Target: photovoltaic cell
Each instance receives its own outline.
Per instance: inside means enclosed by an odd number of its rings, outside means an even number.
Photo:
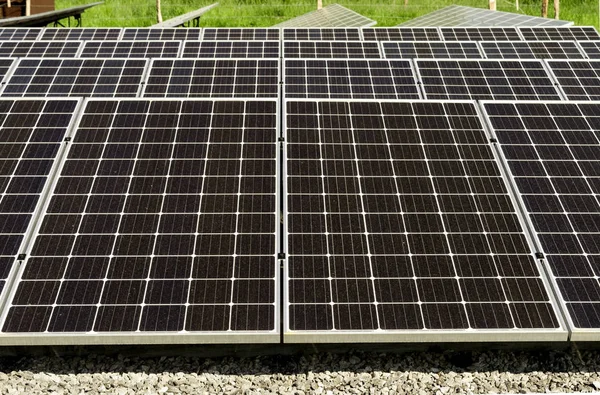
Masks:
[[[285,342],[373,341],[436,340],[436,331],[445,330],[443,339],[519,339],[539,340],[545,336],[566,338],[547,288],[492,150],[473,102],[368,101],[295,101],[286,102],[287,265]]]
[[[381,58],[378,42],[343,41],[283,41],[284,58],[347,58]]]
[[[123,31],[123,40],[166,40],[199,40],[201,37],[202,29],[198,28],[125,28]]]
[[[279,58],[279,41],[185,41],[183,51],[182,57],[187,58]]]
[[[41,40],[77,40],[81,41],[96,40],[117,40],[121,38],[122,29],[118,28],[44,28],[41,34]]]
[[[79,41],[0,41],[0,57],[75,57],[80,48],[81,42]]]
[[[420,27],[412,28],[408,27],[404,28],[397,27],[393,28],[362,28],[363,39],[366,41],[438,41],[442,39],[439,31],[437,28],[418,28]]]
[[[80,57],[108,58],[112,57],[119,58],[149,58],[172,57],[178,57],[180,46],[180,41],[140,41],[89,41],[85,42]]]
[[[484,53],[486,58],[493,59],[526,59],[530,58],[545,59],[581,59],[585,57],[581,52],[575,41],[522,41],[518,42],[484,41],[479,43]]]
[[[415,60],[417,69],[427,99],[463,99],[486,100],[559,100],[560,97],[551,79],[545,70],[541,61],[535,60],[522,60],[518,61],[500,60]]]
[[[600,40],[600,35],[594,27],[588,26],[581,27],[577,26],[573,26],[569,27],[522,27],[518,29],[525,40],[572,40],[576,41],[595,40]]]
[[[359,27],[376,25],[376,21],[363,16],[354,11],[337,4],[331,4],[322,8],[305,14],[278,24],[273,27]]]
[[[60,97],[71,96],[80,97],[84,96],[107,97],[137,97],[146,65],[146,59],[61,59],[25,58],[20,60],[1,94],[6,97],[23,96],[36,96],[41,97],[56,96]]]
[[[600,203],[598,198],[600,191],[600,139],[597,131],[600,124],[600,103],[575,103],[562,101],[545,103],[535,102],[516,103],[504,102],[498,103],[486,102],[484,106],[492,127],[497,137],[540,244],[545,259],[574,329],[571,340],[596,340],[600,329],[600,284],[598,280],[600,273]]]
[[[274,59],[201,59],[197,60],[179,59],[173,60],[157,59],[152,62],[148,78],[143,95],[145,97],[277,97],[279,88],[279,61]]]
[[[395,42],[389,42],[383,41],[382,46],[384,57],[389,58],[449,58],[453,59],[470,58],[482,58],[481,52],[475,42],[454,42],[432,41],[411,42],[407,41]]]
[[[25,263],[11,296],[9,310],[3,318],[1,338],[17,339],[19,334],[26,334],[28,341],[71,343],[97,343],[120,334],[119,343],[147,342],[148,336],[160,336],[160,342],[226,342],[279,341],[275,304],[279,294],[275,271],[276,237],[276,100],[263,99],[259,101],[165,100],[92,100],[88,101],[38,227]]]
[[[15,59],[5,58],[0,58],[0,82],[2,82],[5,76],[8,72],[13,64],[14,60]]]
[[[16,100],[0,99],[0,182],[0,294],[4,287],[7,279],[19,253],[23,252],[21,244],[52,169],[57,155],[78,104],[78,100]]]
[[[335,40],[344,41],[357,41],[361,40],[360,31],[358,28],[285,28],[283,31],[283,40],[318,40],[337,41]]]
[[[203,40],[232,41],[238,40],[247,41],[276,41],[280,39],[280,30],[276,28],[205,28],[203,34]]]
[[[293,60],[287,59],[284,66],[285,72],[284,85],[286,98],[338,98],[387,99],[420,99],[419,92],[411,65],[409,61],[381,60],[357,60],[327,59]]]
[[[466,27],[462,28],[458,27],[441,27],[440,29],[443,39],[447,41],[517,41],[521,40],[521,36],[519,34],[517,29],[513,27],[471,27],[473,28]]]
[[[564,61],[559,60],[555,61],[546,61],[558,84],[559,88],[569,100],[600,100],[600,60],[596,60]]]
[[[0,28],[0,42],[5,41],[14,40],[18,41],[25,40],[36,40],[42,30],[41,28]]]
[[[593,59],[600,59],[600,41],[581,41],[577,43],[581,46],[581,47],[588,58]]]

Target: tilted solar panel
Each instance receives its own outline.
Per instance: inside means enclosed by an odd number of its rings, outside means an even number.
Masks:
[[[518,41],[522,39],[517,29],[513,27],[453,27],[440,27],[440,29],[443,39],[447,41]]]
[[[581,47],[588,58],[593,59],[600,59],[600,41],[579,41],[578,43]]]
[[[118,40],[121,38],[122,30],[121,28],[44,28],[41,34],[40,40],[77,40],[81,41],[96,40]]]
[[[519,31],[525,40],[573,40],[577,41],[594,40],[600,40],[600,35],[594,27],[588,26],[571,26],[569,27],[520,27]]]
[[[182,57],[187,58],[279,58],[279,53],[280,41],[186,41],[182,44],[184,45]]]
[[[357,41],[361,40],[360,31],[358,28],[283,28],[283,40],[324,40],[333,41],[337,40],[344,41]]]
[[[78,41],[0,41],[0,57],[75,57],[80,49],[82,42]]]
[[[331,4],[322,8],[291,19],[273,26],[276,27],[359,27],[375,25],[377,22],[353,11],[338,4]]]
[[[177,57],[179,54],[181,41],[145,41],[139,40],[137,41],[88,41],[83,44],[83,48],[80,57],[105,58],[146,58]]]
[[[535,58],[540,59],[581,59],[585,57],[581,52],[575,41],[513,41],[509,42],[491,41],[483,41],[479,43],[487,59],[531,59]]]
[[[390,28],[362,28],[363,39],[366,41],[438,41],[442,39],[439,30],[436,28],[412,28],[408,27],[404,28],[396,27]]]
[[[202,29],[198,28],[124,28],[122,38],[124,40],[199,40],[201,37]]]
[[[0,42],[2,41],[15,40],[19,41],[24,40],[37,40],[42,30],[41,28],[0,28]]]
[[[284,58],[368,58],[381,58],[378,42],[345,41],[284,41],[283,46]]]
[[[560,60],[554,61],[547,61],[550,70],[553,74],[555,79],[558,83],[558,87],[569,100],[600,100],[600,60],[576,60],[572,61]]]
[[[280,39],[280,29],[274,28],[204,28],[202,39],[205,40],[230,41],[242,40],[243,41],[276,41]]]
[[[424,41],[417,42],[403,41],[397,42],[385,41],[381,43],[385,58],[449,58],[453,59],[472,58],[482,58],[482,55],[476,43],[468,41],[464,42]]]

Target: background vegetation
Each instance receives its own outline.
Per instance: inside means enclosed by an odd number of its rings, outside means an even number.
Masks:
[[[165,20],[219,1],[220,5],[210,11],[201,18],[201,26],[222,27],[267,27],[316,9],[316,0],[161,0],[163,17]],[[408,5],[404,6],[404,0],[364,0],[360,3],[356,0],[323,0],[323,4],[339,3],[378,22],[377,26],[394,26],[405,21],[449,5],[456,4],[477,7],[487,7],[487,0],[463,0],[459,1],[443,0],[436,1],[408,0]],[[156,23],[156,15],[155,0],[105,0],[104,4],[88,10],[82,16],[84,27],[105,26],[128,27],[144,27]],[[599,0],[561,0],[560,11],[561,19],[574,21],[576,25],[593,25],[599,27]],[[541,8],[541,0],[521,0],[519,11],[515,6],[514,0],[497,0],[497,10],[540,16]],[[56,0],[57,9],[93,2],[94,0]],[[553,17],[553,1],[549,0],[549,17]]]

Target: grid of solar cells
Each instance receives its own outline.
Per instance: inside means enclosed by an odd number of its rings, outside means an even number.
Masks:
[[[519,34],[517,29],[513,27],[483,27],[469,28],[467,27],[463,28],[441,27],[440,29],[443,39],[447,41],[517,41],[521,40],[521,36]]]
[[[498,329],[517,332],[529,328],[554,330],[560,326],[545,285],[473,103],[407,102],[361,102],[287,101],[287,179],[288,327],[294,337],[310,331],[321,331],[315,341],[330,341],[343,331],[406,330],[417,331],[417,336],[427,336],[425,329],[455,330],[472,339],[479,329]]]
[[[18,254],[22,252],[21,244],[49,175],[55,159],[71,121],[74,112],[78,104],[78,100],[16,100],[0,99],[0,164],[0,293],[4,287],[7,278]]]
[[[529,58],[546,59],[582,59],[584,56],[574,41],[528,41],[512,42],[490,41],[484,41],[479,43],[484,53],[487,58],[516,59],[525,59]]]
[[[558,87],[569,100],[600,100],[600,60],[592,60],[570,61],[556,60],[558,61],[547,61],[548,66],[553,74],[555,79],[558,83]]]
[[[366,41],[437,41],[442,39],[439,31],[437,28],[402,28],[397,27],[393,28],[362,28],[363,39]]]
[[[213,59],[189,60],[185,59],[171,60],[157,59],[152,62],[143,95],[145,97],[277,97],[279,88],[279,61],[274,59]]]
[[[540,243],[544,255],[575,328],[587,328],[600,329],[600,224],[600,138],[597,131],[600,126],[600,107],[599,103],[579,104],[564,102],[549,103],[485,103],[485,109],[499,142]]]
[[[139,90],[146,65],[146,59],[61,59],[23,58],[19,62],[2,92],[2,96],[8,97],[13,96],[60,96],[136,97]]]
[[[384,42],[381,43],[383,52],[385,58],[449,58],[453,59],[470,58],[481,58],[482,56],[476,42],[453,42],[433,41],[411,42],[407,41],[395,42]]]
[[[182,40],[180,41],[189,40],[199,40],[201,37],[202,29],[198,28],[124,28],[122,40]]]
[[[81,45],[81,41],[0,41],[0,57],[75,57],[78,52]]]
[[[2,41],[15,40],[19,41],[26,40],[36,40],[39,36],[42,29],[40,28],[0,28],[0,42]]]
[[[600,40],[600,35],[594,27],[588,26],[586,27],[573,26],[569,27],[522,27],[518,29],[525,40],[572,40],[576,41],[595,40]]]
[[[419,92],[410,61],[376,60],[341,60],[325,59],[295,60],[286,59],[284,67],[285,72],[284,85],[286,98],[350,98],[373,99],[416,99],[420,98]]]
[[[283,46],[284,58],[344,58],[348,59],[353,58],[381,58],[378,42],[346,41],[284,41]]]
[[[600,41],[580,41],[578,43],[588,58],[593,59],[600,59]]]
[[[454,99],[489,100],[559,100],[560,96],[544,67],[542,62],[537,60],[523,60],[517,61],[501,60],[415,60],[426,99]]]
[[[344,41],[357,41],[361,40],[360,32],[358,28],[285,28],[283,31],[283,40],[326,40],[333,41],[337,40]]]
[[[261,334],[276,334],[275,305],[277,294],[275,281],[276,101],[265,99],[258,101],[141,100],[113,101],[91,99],[87,104],[34,239],[26,262],[10,300],[10,307],[2,325],[3,331],[43,335],[95,331],[94,335],[118,332],[207,332],[213,336],[245,331]],[[125,342],[141,341],[137,335],[126,338]]]
[[[5,58],[0,58],[0,82],[2,82],[5,76],[8,72],[13,64],[14,60],[15,59]]]
[[[338,4],[331,4],[322,8],[305,14],[278,24],[273,27],[364,27],[375,25],[376,21],[372,20]]]
[[[41,40],[78,40],[82,41],[95,40],[117,40],[121,38],[122,29],[118,28],[44,28],[41,35]]]
[[[85,57],[108,58],[112,57],[119,58],[147,58],[176,57],[179,55],[180,45],[180,41],[90,41],[85,42],[80,56]]]
[[[279,58],[279,49],[280,45],[279,41],[185,41],[183,51],[182,57],[187,58]]]
[[[202,37],[205,40],[217,40],[228,41],[235,40],[254,41],[252,40],[261,41],[274,41],[280,39],[280,30],[276,28],[205,28]]]

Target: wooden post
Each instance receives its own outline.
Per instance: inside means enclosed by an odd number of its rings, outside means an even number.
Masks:
[[[7,3],[7,8],[10,8],[11,6],[11,0],[7,0],[7,1],[6,5]]]
[[[519,0],[516,0],[515,2],[515,6],[517,11],[519,10]]]
[[[318,0],[317,3],[317,9],[322,9],[322,0]]]
[[[25,14],[26,16],[30,16],[31,14],[31,0],[26,0],[26,7]]]
[[[495,12],[496,8],[496,0],[489,0],[489,8],[490,10],[494,10]]]
[[[554,0],[554,10],[555,16],[554,14],[554,19],[559,19],[559,11],[560,7],[559,0]]]
[[[541,11],[542,17],[547,17],[548,4],[548,0],[542,0],[542,7]]]
[[[405,0],[404,3],[405,8],[407,5],[408,7],[408,0]]]
[[[161,0],[156,0],[157,19],[157,23],[162,23],[163,21],[161,7]]]

